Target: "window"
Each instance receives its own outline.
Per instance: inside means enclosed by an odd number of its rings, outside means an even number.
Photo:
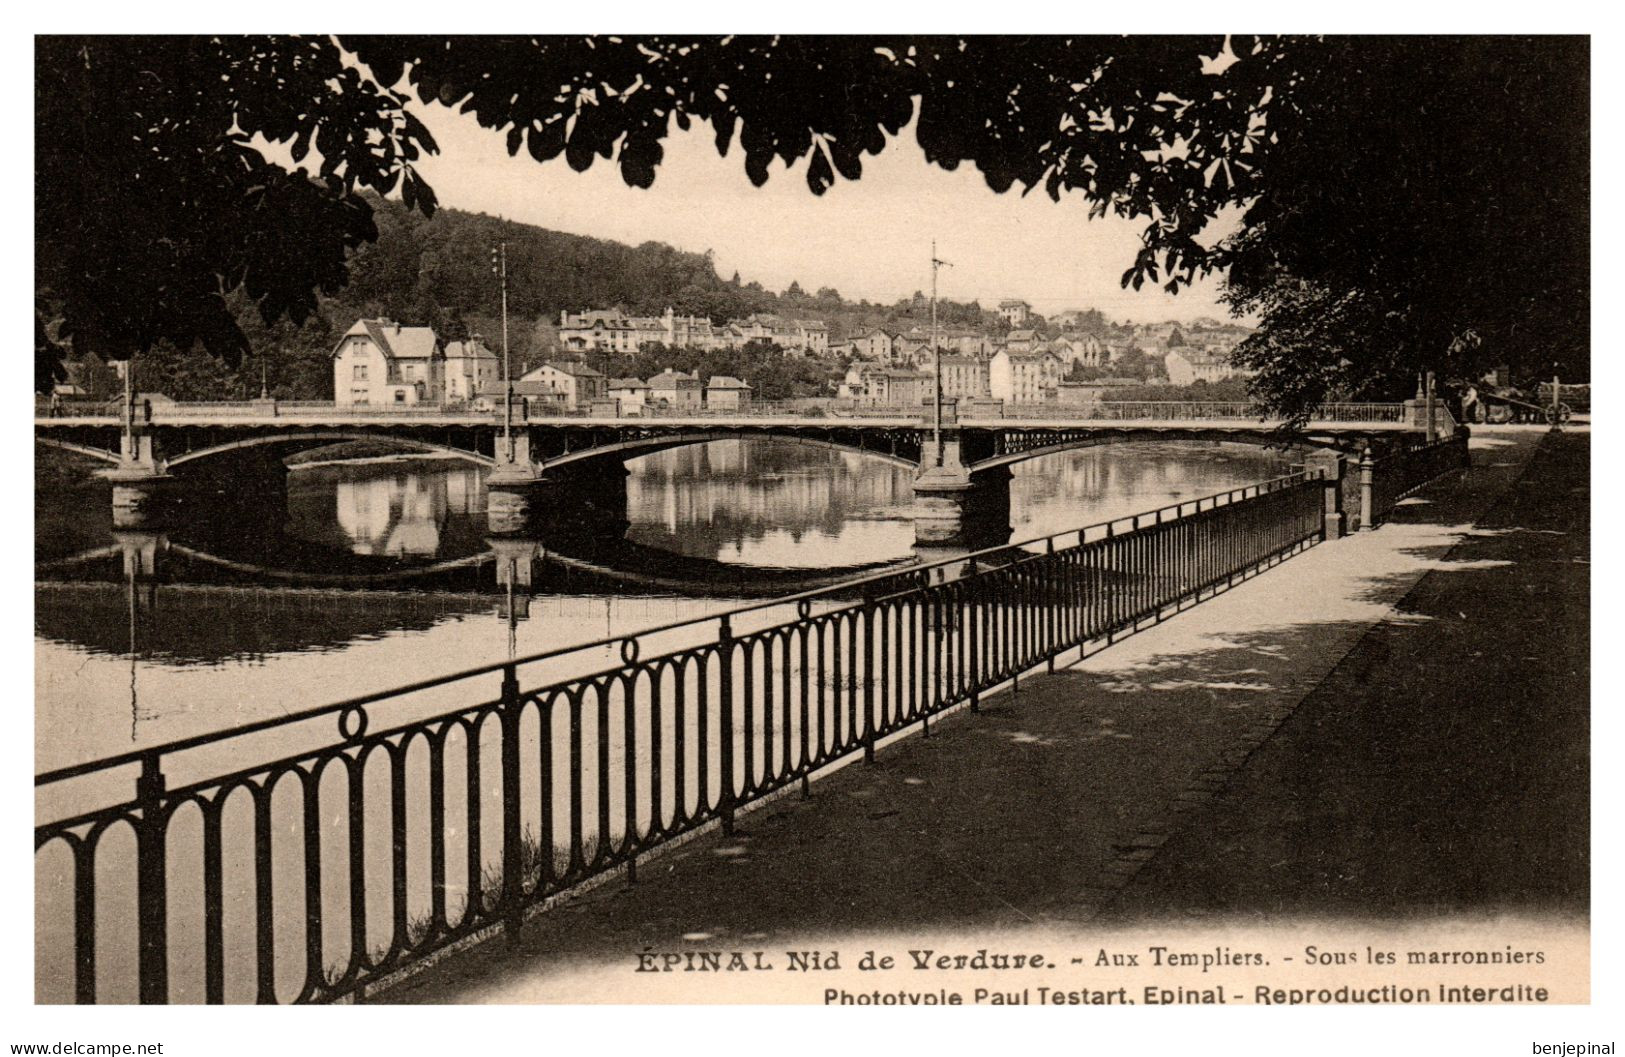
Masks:
[[[406,402],[406,394],[404,390],[398,389],[394,391],[394,403],[403,404]]]
[[[352,381],[366,381],[368,378],[368,368],[366,364],[357,364],[353,367],[352,376]]]

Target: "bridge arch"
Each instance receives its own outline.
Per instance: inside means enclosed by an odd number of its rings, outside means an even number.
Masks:
[[[1046,456],[1112,444],[1145,443],[1168,441],[1199,441],[1207,443],[1232,443],[1300,450],[1329,450],[1347,454],[1358,453],[1364,438],[1335,435],[1330,436],[1310,435],[1288,438],[1265,429],[1216,430],[1210,429],[1133,429],[1091,430],[1065,435],[1049,443],[1037,443],[970,462],[966,466],[972,475]]]
[[[109,450],[67,441],[52,437],[36,435],[36,444],[50,447],[118,465],[121,461],[120,454],[116,451]]]
[[[575,450],[543,460],[543,469],[555,469],[599,459],[613,458],[621,462],[675,448],[727,440],[760,440],[793,444],[845,453],[856,453],[882,460],[911,471],[918,470],[919,460],[905,454],[819,436],[811,436],[798,432],[766,429],[745,431],[730,429],[686,432],[627,439]]]
[[[248,437],[185,452],[165,460],[166,467],[170,469],[230,452],[265,446],[300,445],[307,447],[317,447],[349,441],[363,441],[385,443],[414,451],[449,455],[487,467],[495,466],[494,458],[453,446],[374,432],[356,431],[323,431],[282,432]]]

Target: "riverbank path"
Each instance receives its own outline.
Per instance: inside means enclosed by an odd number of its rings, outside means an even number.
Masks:
[[[930,738],[911,737],[813,784],[811,798],[785,797],[742,817],[733,837],[715,831],[640,865],[636,885],[619,878],[531,919],[516,943],[500,937],[452,954],[369,1000],[395,1002],[782,1001],[784,973],[639,975],[632,971],[641,952],[820,948],[859,951],[879,938],[1027,936],[1166,922],[1249,924],[1303,914],[1406,920],[1441,914],[1533,913],[1582,920],[1588,909],[1589,434],[1509,427],[1474,434],[1471,470],[1442,479],[1403,503],[1380,529],[1316,547],[1091,658],[933,724]],[[811,978],[800,1001],[820,1001]]]

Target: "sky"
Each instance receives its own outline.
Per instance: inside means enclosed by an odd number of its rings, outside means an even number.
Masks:
[[[969,164],[952,173],[928,164],[908,125],[879,156],[867,159],[859,182],[839,181],[821,197],[812,195],[805,181],[804,162],[788,169],[777,161],[764,188],[751,186],[737,145],[726,158],[717,154],[710,125],[697,123],[689,132],[673,130],[651,189],[628,188],[614,164],[598,159],[586,173],[577,173],[561,158],[539,165],[522,149],[518,158],[507,155],[504,135],[483,129],[471,117],[439,105],[413,104],[442,149],[418,165],[444,206],[501,216],[551,229],[636,244],[653,239],[692,252],[713,251],[718,272],[780,292],[795,280],[809,293],[830,286],[849,299],[889,303],[930,289],[931,242],[936,239],[938,256],[952,265],[939,270],[939,297],[991,306],[1003,299],[1020,297],[1046,316],[1071,308],[1099,308],[1109,319],[1142,322],[1227,317],[1213,278],[1171,295],[1159,289],[1125,290],[1119,281],[1139,248],[1141,225],[1112,218],[1091,221],[1081,194],[1053,202],[1044,192],[995,194]]]

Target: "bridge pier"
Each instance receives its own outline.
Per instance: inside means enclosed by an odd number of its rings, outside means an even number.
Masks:
[[[914,483],[914,512],[916,549],[957,548],[977,549],[1000,545],[1008,541],[1010,534],[1010,468],[1002,466],[972,475],[963,465],[945,465],[922,468]]]
[[[496,464],[486,478],[488,529],[495,535],[513,535],[523,533],[542,506],[542,498],[548,489],[541,466],[532,459],[530,452],[530,436],[523,432],[508,439],[497,437],[495,444]]]
[[[515,447],[527,460],[499,464],[486,480],[488,531],[497,536],[525,535],[541,528],[549,536],[595,536],[609,533],[619,537],[627,526],[626,481],[631,472],[615,459],[595,460],[559,471],[544,472],[544,465],[528,462],[528,452]]]
[[[100,474],[112,483],[113,522],[116,528],[140,529],[159,519],[173,498],[173,478],[168,472],[153,435],[140,423],[127,425],[120,435],[119,462],[111,469]]]

